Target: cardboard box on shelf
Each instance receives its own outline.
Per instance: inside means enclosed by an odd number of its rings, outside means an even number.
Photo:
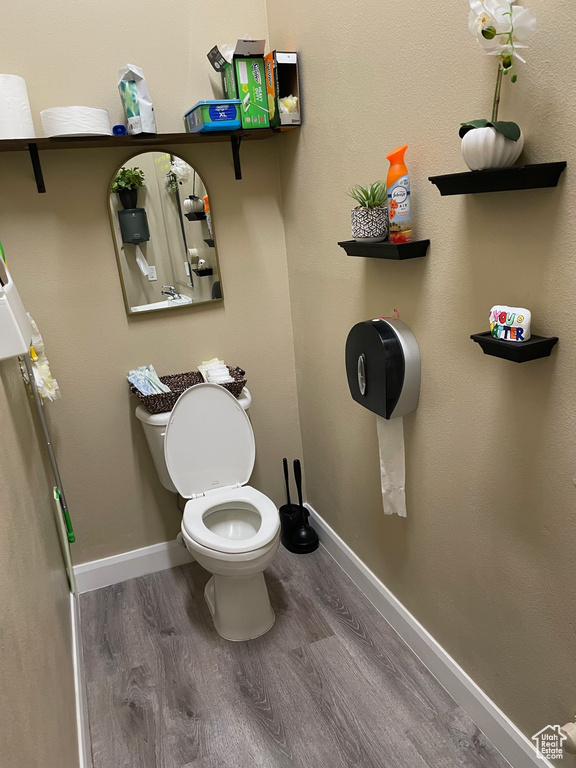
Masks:
[[[225,95],[229,99],[240,99],[242,103],[240,108],[242,125],[243,129],[262,128],[270,127],[265,80],[264,56],[265,40],[238,40],[234,51],[232,63],[228,62],[215,46],[209,53],[208,57],[214,69],[222,74]]]
[[[267,99],[271,127],[278,127],[284,125],[301,125],[300,95],[298,65],[298,53],[292,52],[272,51],[264,57],[265,64]],[[288,107],[296,111],[285,111],[279,100],[291,98]]]

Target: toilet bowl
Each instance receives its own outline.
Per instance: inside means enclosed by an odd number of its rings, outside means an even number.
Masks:
[[[272,560],[279,544],[280,525],[277,507],[267,496],[246,484],[252,472],[255,459],[255,441],[250,421],[241,405],[227,390],[217,384],[203,383],[194,386],[182,394],[170,414],[164,437],[164,456],[167,473],[175,489],[186,501],[181,530],[185,545],[199,564],[212,574],[205,590],[205,597],[217,631],[225,639],[237,641],[252,639],[266,633],[274,624],[274,613],[271,606],[263,572]]]

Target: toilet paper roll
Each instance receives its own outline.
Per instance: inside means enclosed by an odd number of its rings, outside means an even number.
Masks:
[[[112,135],[108,111],[103,109],[77,106],[51,108],[44,110],[40,113],[45,137],[85,136]]]
[[[377,415],[377,428],[379,448],[381,484],[384,514],[396,514],[406,518],[405,483],[405,452],[403,422],[403,418],[395,418],[387,420]]]
[[[25,81],[22,77],[16,75],[0,74],[0,139],[36,138]]]

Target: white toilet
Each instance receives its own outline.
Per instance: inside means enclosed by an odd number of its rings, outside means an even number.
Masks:
[[[202,383],[183,393],[169,414],[150,414],[139,405],[135,414],[142,422],[162,484],[187,499],[182,522],[182,535],[188,549],[197,561],[213,575],[206,586],[205,595],[217,631],[224,638],[237,641],[252,639],[271,629],[275,618],[262,572],[272,560],[279,543],[280,523],[277,507],[268,497],[246,484],[251,476],[255,459],[255,443],[251,423],[242,406],[227,390],[216,384]],[[164,463],[160,455],[159,440],[163,441]]]

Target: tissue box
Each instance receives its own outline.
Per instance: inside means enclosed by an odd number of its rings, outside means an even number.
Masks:
[[[214,69],[222,74],[225,93],[228,99],[241,99],[241,124],[243,129],[266,128],[270,126],[265,81],[264,55],[265,45],[265,40],[238,40],[236,45],[231,64],[224,59],[216,46],[209,52],[208,57]]]
[[[238,130],[241,126],[240,106],[242,102],[238,99],[221,99],[200,101],[186,113],[184,117],[187,132],[203,132],[223,130]]]
[[[298,63],[298,53],[291,52],[272,51],[264,57],[265,65],[267,98],[271,127],[278,127],[282,125],[301,125],[301,120]],[[280,113],[279,99],[291,95],[298,99],[298,111],[293,113]]]

